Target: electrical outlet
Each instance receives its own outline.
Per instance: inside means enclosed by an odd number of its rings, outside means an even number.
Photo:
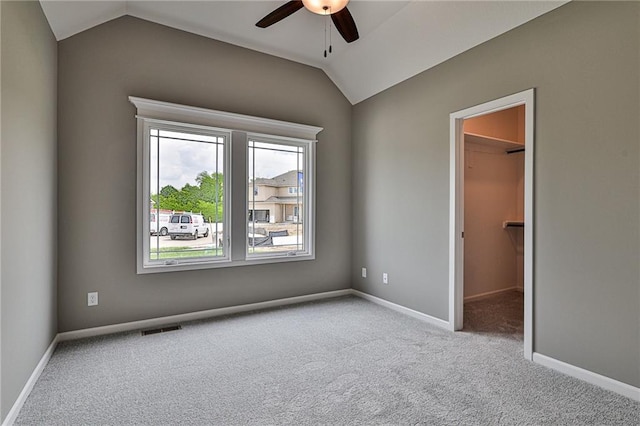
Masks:
[[[94,306],[98,305],[98,292],[89,292],[87,298],[88,307],[89,306]]]
[[[362,267],[362,278],[366,278],[367,276],[367,269],[364,267]]]
[[[383,283],[384,284],[388,284],[388,275],[387,273],[383,273],[382,277]]]

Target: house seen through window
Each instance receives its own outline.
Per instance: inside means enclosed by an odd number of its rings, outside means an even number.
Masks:
[[[303,193],[306,158],[306,145],[292,142],[254,139],[248,139],[248,203],[249,207],[248,218],[248,256],[265,255],[281,252],[293,253],[305,250],[305,236],[306,222],[303,213],[306,202]]]

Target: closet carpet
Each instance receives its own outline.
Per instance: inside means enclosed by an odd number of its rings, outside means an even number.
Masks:
[[[631,400],[524,360],[517,324],[505,325],[493,331],[484,329],[486,321],[468,327],[471,332],[449,332],[358,298],[348,297],[182,324],[183,330],[145,336],[133,332],[60,343],[18,416],[17,425],[258,425],[303,424],[498,425],[636,425],[640,419],[640,404]]]

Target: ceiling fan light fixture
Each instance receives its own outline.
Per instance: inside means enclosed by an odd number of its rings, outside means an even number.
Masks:
[[[304,7],[310,11],[317,14],[323,15],[336,13],[343,9],[348,4],[349,0],[302,0]]]

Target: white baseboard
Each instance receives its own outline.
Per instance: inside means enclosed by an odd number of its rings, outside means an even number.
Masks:
[[[1,426],[11,426],[15,422],[22,407],[52,355],[58,343],[62,341],[147,328],[219,316],[270,308],[287,305],[344,296],[353,295],[440,327],[450,330],[449,322],[353,289],[344,289],[327,292],[222,308],[208,310],[112,325],[72,331],[57,334],[47,349],[3,422]],[[640,389],[615,380],[554,359],[538,353],[533,353],[533,361],[539,364],[585,381],[630,398],[636,401],[640,401]]]
[[[136,321],[59,333],[56,341],[65,341],[116,333],[137,330],[190,321],[211,318],[226,315],[259,310],[282,306],[350,295],[356,296],[443,328],[449,329],[449,322],[440,319],[385,300],[354,289],[340,290],[325,292],[255,303],[214,309]]]
[[[2,426],[11,426],[17,418],[20,411],[42,372],[49,361],[58,343],[58,335],[56,335],[32,373],[25,385],[2,424]]]
[[[22,391],[3,422],[1,426],[11,426],[15,421],[23,405],[52,355],[58,343],[64,341],[134,330],[160,326],[219,316],[270,308],[312,301],[351,295],[351,289],[339,290],[293,297],[242,305],[208,310],[131,322],[71,331],[57,334],[46,351],[25,385]]]
[[[515,286],[511,287],[510,287],[502,289],[486,292],[466,297],[464,297],[464,302],[472,301],[477,300],[483,299],[501,293],[516,290],[523,292],[523,289]]]
[[[351,289],[351,294],[377,304],[391,309],[440,327],[451,330],[449,322],[411,309],[388,301],[354,289]]]
[[[59,341],[64,341],[96,336],[143,329],[178,323],[210,318],[220,316],[265,309],[281,306],[349,295],[351,294],[351,289],[345,289],[326,292],[267,301],[201,311],[130,322],[124,323],[65,332],[58,334]]]
[[[533,352],[533,359],[534,362],[562,373],[574,377],[631,399],[640,403],[640,388],[636,387],[630,385],[616,380],[555,359],[539,353]]]

